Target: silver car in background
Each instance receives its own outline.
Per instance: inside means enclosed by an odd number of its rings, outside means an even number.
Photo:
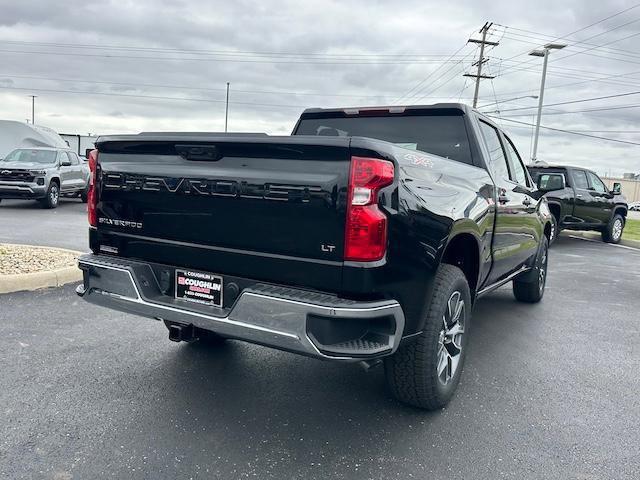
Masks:
[[[34,199],[40,202],[44,208],[57,208],[60,196],[76,196],[81,198],[84,203],[87,199],[87,190],[90,171],[87,164],[80,160],[79,156],[72,150],[52,147],[34,147],[30,148],[19,148],[9,153],[4,159],[0,160],[0,200],[5,199]]]

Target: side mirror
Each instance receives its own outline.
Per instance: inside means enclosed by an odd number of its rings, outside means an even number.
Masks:
[[[542,173],[538,175],[537,183],[538,189],[545,192],[565,189],[566,185],[566,181],[563,174],[546,173]]]
[[[62,167],[71,166],[71,162],[68,160],[63,160],[60,162],[60,166]]]
[[[617,182],[616,181],[613,185],[613,189],[611,191],[612,194],[616,195],[620,195],[622,192],[622,188],[621,183]]]

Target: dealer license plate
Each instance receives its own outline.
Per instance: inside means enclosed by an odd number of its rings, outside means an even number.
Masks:
[[[189,270],[180,270],[176,269],[175,274],[176,281],[175,298],[179,299],[217,307],[222,307],[222,297],[223,277],[208,273]]]

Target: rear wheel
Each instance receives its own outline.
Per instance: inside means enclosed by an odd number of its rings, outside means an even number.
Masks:
[[[56,181],[51,181],[45,197],[39,201],[44,208],[53,209],[57,207],[58,205],[60,193],[59,191],[59,187]]]
[[[80,196],[82,203],[87,203],[88,199],[88,186],[80,193],[79,197]]]
[[[615,214],[609,223],[602,232],[602,239],[604,242],[618,244],[621,240],[622,235],[625,224],[624,218],[620,214]]]
[[[442,264],[437,271],[432,294],[422,333],[412,342],[399,348],[394,355],[385,358],[385,371],[387,382],[392,393],[399,400],[410,405],[430,410],[442,408],[451,400],[459,382],[465,357],[471,317],[471,299],[470,290],[465,276],[459,268],[448,264]]]
[[[539,251],[534,268],[525,274],[517,278],[513,282],[513,292],[516,299],[521,302],[530,303],[537,303],[542,299],[546,285],[548,260],[548,239],[544,235],[542,239],[542,244]]]

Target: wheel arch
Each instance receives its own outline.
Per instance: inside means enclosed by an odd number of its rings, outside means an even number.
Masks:
[[[480,242],[476,232],[468,230],[462,230],[451,234],[443,250],[440,263],[450,264],[456,266],[461,269],[467,279],[473,300],[477,291],[480,273],[481,249]]]
[[[550,211],[555,218],[558,225],[560,225],[561,219],[562,205],[558,202],[552,201],[548,201],[548,206]]]
[[[628,209],[623,205],[616,205],[613,210],[612,215],[612,219],[616,214],[620,214],[626,222],[626,220]]]

